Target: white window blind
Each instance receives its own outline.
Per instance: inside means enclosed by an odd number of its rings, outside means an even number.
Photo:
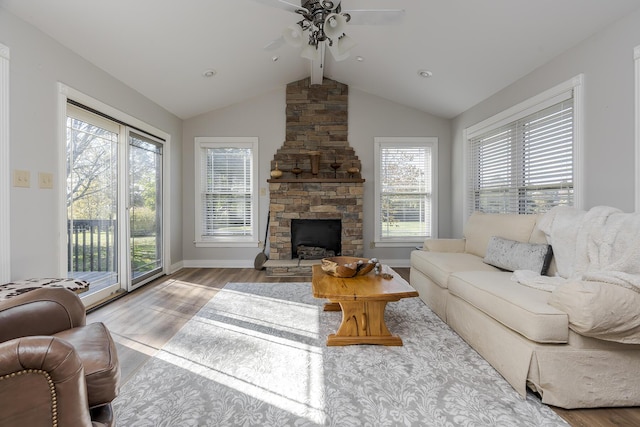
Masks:
[[[203,240],[209,237],[232,237],[251,236],[253,232],[253,217],[252,213],[253,193],[253,156],[251,147],[217,147],[203,146],[201,156],[201,197],[202,221],[201,228]]]
[[[196,137],[194,141],[195,173],[195,246],[200,247],[253,247],[258,245],[256,213],[258,207],[256,178],[258,173],[256,160],[258,156],[258,137]]]
[[[430,237],[432,233],[434,204],[433,199],[435,142],[408,143],[396,142],[376,142],[378,177],[376,184],[377,190],[377,219],[376,241],[381,242],[403,241],[408,242],[422,241],[426,237]]]
[[[470,138],[468,164],[469,212],[478,211],[497,213],[514,213],[527,214],[544,212],[557,205],[573,205],[574,189],[574,99],[569,92],[569,98],[512,122]]]

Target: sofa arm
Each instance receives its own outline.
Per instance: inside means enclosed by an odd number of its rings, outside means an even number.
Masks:
[[[427,251],[438,252],[445,252],[458,253],[465,252],[465,239],[426,239],[424,243],[423,250]]]
[[[41,425],[78,426],[92,426],[89,412],[83,366],[73,347],[64,341],[55,337],[31,336],[0,343],[0,406],[2,414],[2,425],[19,427]]]
[[[5,301],[0,302],[0,343],[16,338],[37,335],[52,335],[59,332],[86,324],[86,311],[84,305],[76,293],[63,288],[41,288],[18,296]]]

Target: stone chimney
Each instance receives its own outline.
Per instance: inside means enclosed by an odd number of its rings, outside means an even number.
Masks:
[[[360,161],[348,142],[348,86],[326,78],[322,85],[310,85],[310,78],[288,84],[286,92],[286,140],[276,153],[271,163],[271,170],[278,168],[282,173],[282,177],[269,179],[271,222],[269,236],[270,260],[291,261],[291,219],[342,219],[342,256],[362,256],[364,247],[362,226],[363,208],[363,180],[359,172],[354,173],[354,169],[361,170]],[[268,275],[300,275],[298,270],[284,267],[271,267],[267,264]],[[312,158],[318,158],[317,169],[312,163]]]

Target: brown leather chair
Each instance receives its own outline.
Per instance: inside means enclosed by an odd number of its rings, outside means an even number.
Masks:
[[[66,289],[49,289],[43,288],[0,302],[0,419],[1,426],[115,426],[111,403],[118,394],[120,382],[120,371],[115,344],[105,325],[101,323],[86,324],[86,314],[84,305],[76,294]]]

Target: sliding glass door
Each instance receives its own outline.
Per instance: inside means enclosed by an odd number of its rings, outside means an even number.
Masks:
[[[132,129],[126,125],[68,103],[67,108],[67,189],[66,193],[67,213],[67,276],[90,281],[89,291],[81,295],[87,305],[101,301],[125,290],[131,290],[146,283],[164,273],[163,238],[163,141]]]
[[[128,209],[129,215],[130,243],[129,248],[131,272],[131,283],[130,288],[134,288],[144,283],[147,279],[156,275],[162,271],[163,264],[162,203],[162,143],[145,136],[130,131],[129,136],[129,204]]]
[[[68,277],[87,280],[91,283],[90,293],[106,297],[120,289],[121,273],[119,258],[119,239],[120,233],[119,212],[120,206],[118,194],[119,178],[119,145],[120,125],[71,105],[67,108],[67,189],[66,193],[67,215],[67,259]]]

